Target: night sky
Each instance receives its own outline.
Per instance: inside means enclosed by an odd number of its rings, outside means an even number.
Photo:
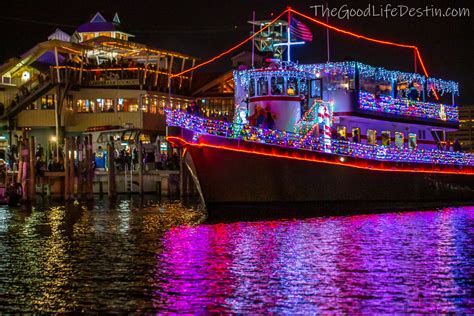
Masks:
[[[118,12],[126,30],[137,35],[135,41],[190,54],[206,60],[248,36],[252,27],[245,22],[251,19],[254,9],[258,19],[270,18],[272,13],[277,14],[289,5],[309,15],[313,15],[315,11],[309,7],[322,1],[272,1],[268,0],[182,1],[99,0],[59,1],[46,0],[38,1],[1,1],[0,6],[0,59],[2,64],[7,58],[20,55],[37,43],[44,40],[58,27],[71,35],[76,26],[86,22],[98,11],[111,20],[114,13]],[[387,19],[379,17],[367,18],[353,18],[349,20],[330,19],[331,24],[373,37],[417,45],[420,49],[431,76],[460,82],[461,95],[460,103],[474,103],[474,91],[471,80],[474,69],[472,59],[474,55],[473,34],[474,7],[471,1],[449,1],[449,6],[469,8],[471,17],[458,18],[393,18]],[[340,61],[348,57],[376,66],[413,72],[413,55],[411,50],[382,46],[331,33],[332,61]],[[294,49],[293,57],[303,63],[326,62],[326,46],[325,29],[305,22],[312,29],[315,40],[301,48]],[[394,5],[403,4],[412,7],[434,5],[443,9],[447,7],[446,1],[416,1],[406,2],[390,2]],[[365,8],[370,2],[357,0],[349,1],[329,0],[331,8],[346,4],[354,8]],[[219,63],[202,71],[229,70],[230,60],[225,58]],[[384,2],[373,1],[372,4],[377,5]],[[250,50],[250,44],[245,47]]]

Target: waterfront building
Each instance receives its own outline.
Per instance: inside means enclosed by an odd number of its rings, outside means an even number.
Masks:
[[[470,152],[474,152],[474,105],[460,105],[459,108],[459,115],[460,119],[459,130],[449,134],[449,138],[452,143],[457,139],[458,139],[463,150]]]
[[[127,32],[122,28],[119,16],[116,13],[112,21],[108,21],[101,13],[96,13],[90,21],[78,27],[74,33],[70,35],[58,29],[48,37],[47,41],[39,43],[18,58],[11,58],[0,66],[0,118],[3,129],[0,139],[0,145],[4,151],[7,145],[14,145],[25,130],[37,138],[37,142],[46,148],[52,147],[66,136],[73,136],[88,132],[103,130],[138,130],[140,139],[144,142],[155,142],[160,136],[164,136],[166,127],[164,112],[165,107],[185,109],[192,102],[191,91],[193,74],[191,73],[169,80],[170,76],[194,66],[196,62],[195,57],[181,53],[153,47],[132,41],[134,35]]]

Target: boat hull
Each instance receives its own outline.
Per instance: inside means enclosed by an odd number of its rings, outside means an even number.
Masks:
[[[298,158],[298,152],[286,156],[279,154],[283,149],[277,146],[257,144],[265,147],[265,153],[259,150],[236,150],[239,140],[226,140],[222,145],[222,138],[206,135],[205,142],[209,146],[203,146],[185,141],[187,137],[180,135],[182,141],[180,145],[186,148],[184,161],[195,179],[206,205],[210,210],[239,205],[268,205],[279,206],[296,204],[325,205],[338,205],[370,207],[370,205],[389,206],[401,202],[405,205],[436,202],[443,203],[471,203],[474,199],[474,175],[467,173],[457,173],[418,172],[414,169],[401,171],[394,168],[381,168],[348,166],[334,162],[314,159]]]

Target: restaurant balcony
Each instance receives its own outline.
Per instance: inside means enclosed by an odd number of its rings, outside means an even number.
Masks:
[[[71,111],[70,115],[64,115],[64,125],[69,132],[81,132],[94,127],[116,127],[124,128],[124,127],[161,132],[165,132],[166,125],[165,124],[165,116],[160,114],[146,113],[141,111],[133,112],[118,112],[80,113],[82,112],[76,113]]]
[[[47,110],[44,109],[40,110],[28,110],[22,111],[18,114],[17,119],[17,126],[20,128],[43,127],[54,127],[56,123],[55,117],[55,113],[54,109]]]
[[[59,83],[65,83],[72,80],[78,86],[92,88],[116,88],[118,87],[132,89],[148,90],[165,92],[169,92],[169,79],[170,73],[154,67],[137,66],[131,67],[111,67],[89,68],[82,68],[74,66],[60,66],[56,67],[51,67],[54,82]],[[173,79],[171,85],[171,91],[176,94],[188,94],[190,90],[191,80],[191,76],[180,76]]]

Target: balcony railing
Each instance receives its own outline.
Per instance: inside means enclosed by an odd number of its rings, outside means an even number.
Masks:
[[[99,87],[115,87],[119,86],[128,87],[135,87],[160,88],[164,91],[168,88],[168,78],[170,73],[158,69],[148,68],[144,66],[132,67],[111,67],[89,68],[81,68],[74,66],[59,66],[57,67],[51,67],[53,77],[55,82],[70,80],[75,80],[76,83],[82,86]],[[174,90],[186,89],[185,81],[189,82],[190,76],[180,76],[172,81]]]

